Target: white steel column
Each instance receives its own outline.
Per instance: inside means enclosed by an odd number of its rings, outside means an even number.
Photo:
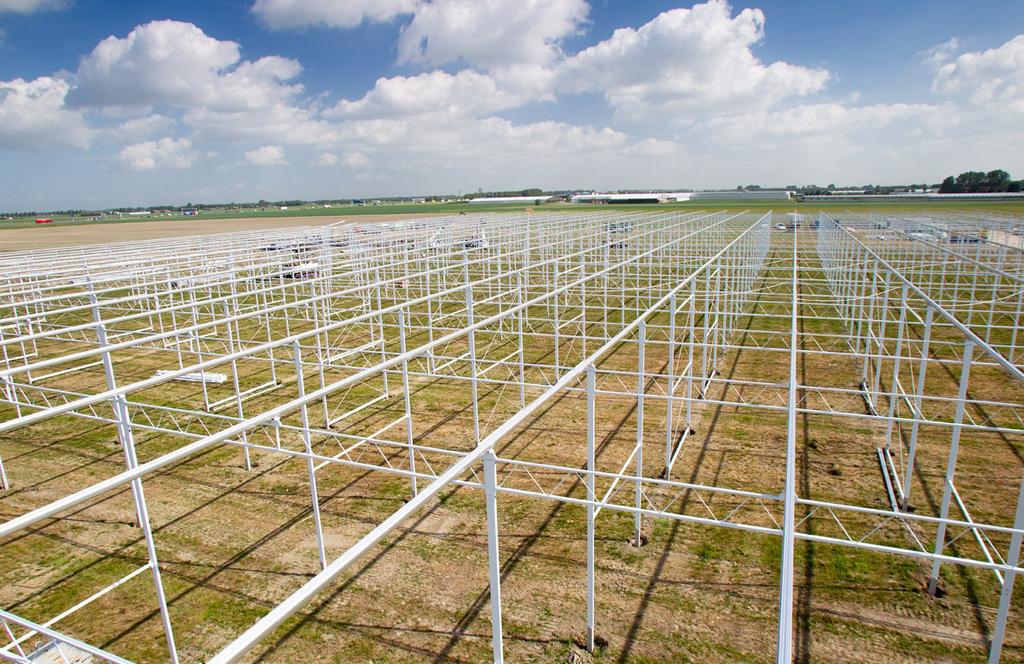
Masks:
[[[503,664],[503,647],[501,601],[501,590],[498,529],[496,495],[497,491],[496,472],[496,458],[492,448],[483,456],[484,486],[486,506],[488,561],[491,614],[493,663]]]
[[[470,378],[473,424],[474,442],[479,444],[480,436],[477,362],[475,338],[473,303],[473,293],[471,284],[465,287],[465,295],[467,323],[469,330],[467,338],[470,366]]]
[[[1014,524],[1015,531],[1011,536],[1009,550],[1005,563],[1010,567],[1005,572],[997,614],[996,623],[993,630],[989,655],[989,664],[997,664],[1000,659],[1010,605],[1012,601],[1014,583],[1016,574],[1013,568],[1019,566],[1022,541],[1022,531],[1024,531],[1024,478],[1022,478],[1018,494]]]
[[[974,346],[974,342],[968,338],[963,347],[963,356],[959,387],[950,447],[946,470],[942,501],[940,508],[940,520],[937,531],[934,553],[937,557],[943,552],[949,507],[952,492],[965,407],[965,403]],[[936,594],[941,561],[935,557],[931,570],[928,589],[931,596]]]
[[[666,394],[670,398],[666,399],[665,436],[665,464],[664,479],[670,479],[674,438],[674,429],[673,420],[674,402],[672,398],[675,379],[676,329],[675,325],[676,313],[676,297],[674,292],[669,296],[668,311],[669,316],[668,325],[668,342],[667,349],[668,353]]]
[[[301,422],[303,443],[306,454],[307,475],[310,487],[311,503],[321,570],[325,568],[327,564],[323,535],[315,469],[312,454],[310,429],[307,404],[303,402],[299,408]],[[292,347],[296,376],[297,395],[301,399],[305,398],[304,379],[301,358],[301,349],[297,340]]]
[[[410,388],[406,345],[406,327],[404,309],[399,309],[397,313],[399,329],[400,351],[403,357],[402,366],[402,381],[406,435],[406,442],[408,449],[408,460],[410,473],[411,492],[414,497],[418,492],[414,443]]]
[[[795,522],[796,443],[797,371],[798,341],[798,287],[797,232],[794,228],[791,312],[789,383],[788,387],[785,485],[783,489],[784,509],[782,556],[780,575],[779,610],[777,640],[777,664],[787,664],[792,661],[792,621],[793,605]]]
[[[179,662],[162,579],[141,478],[134,478],[130,483],[132,495],[135,503],[138,525],[142,528],[146,544],[148,562],[152,575],[170,660],[174,664]],[[122,449],[127,469],[134,470],[138,464],[126,397],[122,394],[117,394],[111,399]],[[115,377],[107,341],[106,331],[95,294],[90,292],[93,317],[96,324],[97,341],[102,349],[101,356],[108,389],[112,391],[117,389]]]
[[[595,368],[591,363],[586,369],[587,413],[587,478],[586,482],[587,490],[587,577],[586,600],[586,651],[593,653],[595,649],[595,533],[595,508],[594,503],[597,499],[595,491],[595,423]]]
[[[926,311],[917,383],[915,387],[914,414],[914,421],[912,422],[907,462],[903,485],[903,495],[902,506],[904,510],[908,510],[912,483],[922,403],[928,363],[930,342],[934,320],[934,308],[929,306]]]
[[[634,545],[638,547],[642,546],[642,516],[640,511],[642,507],[642,494],[643,461],[644,417],[645,365],[646,323],[642,320],[638,326],[637,396],[636,411],[637,424],[635,450],[635,463],[637,479],[635,483],[634,504],[636,511],[634,515]]]

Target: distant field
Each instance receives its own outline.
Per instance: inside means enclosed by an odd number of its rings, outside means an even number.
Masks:
[[[179,214],[129,217],[110,217],[97,221],[74,221],[68,216],[49,215],[53,220],[53,226],[140,223],[228,220],[288,219],[317,217],[403,215],[457,214],[462,211],[492,211],[523,210],[527,206],[491,205],[470,206],[466,204],[417,203],[417,204],[335,206],[330,208],[317,206],[294,207],[287,210],[273,209],[246,209],[233,212],[203,212],[197,217],[186,217]],[[28,227],[35,227],[35,215],[0,221],[0,229]]]
[[[346,216],[328,215],[282,218],[278,217],[221,219],[170,219],[106,223],[101,222],[69,223],[27,227],[23,226],[0,230],[0,252],[105,243],[264,229],[314,225],[326,225],[345,220]],[[361,216],[360,221],[383,221],[419,215],[378,214]]]
[[[849,210],[890,212],[904,215],[918,211],[967,211],[1005,213],[1024,215],[1024,202],[982,202],[958,201],[892,203],[842,202],[832,204],[773,201],[733,201],[716,203],[686,202],[655,205],[631,205],[550,204],[539,206],[509,205],[417,204],[370,206],[303,207],[286,210],[243,211],[236,213],[205,213],[197,217],[169,216],[110,218],[98,221],[73,221],[68,217],[53,217],[53,224],[38,225],[31,216],[0,222],[0,251],[13,251],[39,248],[78,245],[306,225],[324,225],[357,217],[365,221],[380,221],[440,214],[457,214],[461,212],[514,212],[530,208],[546,212],[566,212],[627,210],[648,211],[695,210],[740,210],[813,213],[820,209],[831,211]]]

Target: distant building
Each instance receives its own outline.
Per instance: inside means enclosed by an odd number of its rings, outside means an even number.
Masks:
[[[689,200],[790,200],[792,197],[792,192],[784,190],[758,190],[756,191],[717,191],[695,192],[691,194]]]
[[[471,199],[467,202],[471,205],[488,204],[515,204],[538,205],[549,202],[556,198],[553,196],[508,196],[506,197],[483,197]]]
[[[656,193],[636,192],[634,193],[597,193],[576,195],[571,198],[571,202],[576,203],[611,204],[658,204],[664,202],[669,198],[665,193]]]
[[[698,192],[644,192],[579,194],[572,197],[571,201],[575,203],[636,204],[657,204],[672,201],[678,202],[694,200],[788,200],[791,196],[789,191],[761,190],[759,191],[720,191]]]

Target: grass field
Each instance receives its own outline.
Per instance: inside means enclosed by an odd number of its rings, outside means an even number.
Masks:
[[[592,205],[588,204],[554,203],[537,206],[512,204],[470,205],[463,203],[413,203],[403,204],[334,206],[330,208],[319,206],[307,206],[281,210],[276,208],[261,210],[246,209],[235,212],[204,212],[197,217],[185,217],[181,215],[144,217],[109,217],[96,221],[74,220],[66,216],[52,216],[53,223],[46,226],[151,223],[175,223],[185,221],[282,219],[344,216],[415,215],[456,214],[460,212],[495,212],[522,211],[528,208],[545,211],[618,210],[651,210],[738,209],[810,212],[818,209],[833,210],[845,209],[890,211],[895,212],[915,210],[942,211],[972,210],[1024,214],[1024,202],[1004,201],[971,201],[957,200],[929,202],[913,201],[904,203],[883,201],[873,202],[801,203],[794,201],[737,200],[725,202],[705,201],[672,202],[655,205],[615,204]],[[34,222],[35,216],[27,216],[0,221],[0,230],[41,226]]]
[[[543,206],[439,204],[418,204],[371,206],[304,207],[284,211],[276,209],[259,212],[247,211],[234,214],[204,214],[198,217],[109,218],[97,221],[73,221],[68,217],[53,217],[53,224],[35,224],[32,217],[0,222],[0,251],[10,251],[111,242],[308,225],[323,225],[341,221],[366,222],[436,215],[484,212],[520,212],[528,208],[542,212],[621,211],[723,210],[748,210],[762,213],[772,210],[778,213],[794,212],[813,214],[820,210],[835,212],[844,210],[886,212],[896,214],[912,214],[916,212],[983,212],[1024,215],[1024,202],[983,202],[965,201],[890,203],[839,203],[832,205],[753,201],[737,201],[728,203],[702,204],[695,202],[669,203],[658,205],[613,205],[553,204]]]

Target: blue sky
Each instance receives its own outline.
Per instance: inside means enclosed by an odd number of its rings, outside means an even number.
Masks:
[[[611,0],[252,0],[145,2],[86,0],[0,0],[0,210],[45,209],[214,201],[416,194],[516,188],[732,187],[745,182],[771,185],[934,181],[963,170],[1004,168],[1024,178],[1024,2],[712,2],[697,4]]]

